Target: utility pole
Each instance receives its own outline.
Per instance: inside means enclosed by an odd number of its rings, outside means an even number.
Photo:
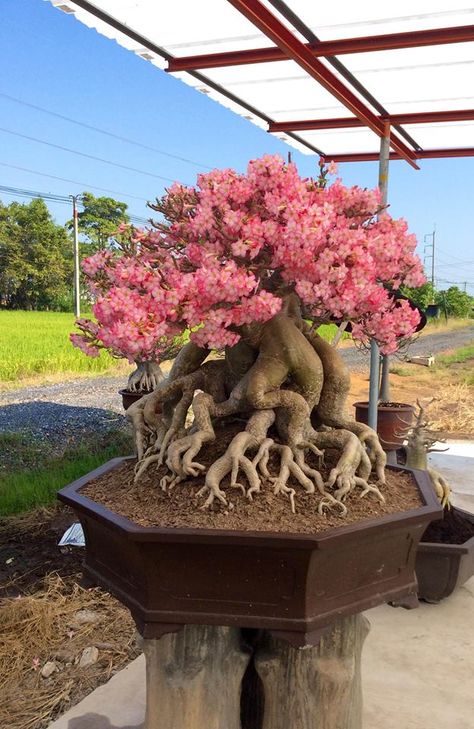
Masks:
[[[434,223],[433,232],[424,236],[424,264],[426,260],[431,258],[431,281],[434,291],[435,283],[435,240],[436,228]],[[426,255],[426,250],[431,248],[431,254]],[[426,242],[428,238],[432,238],[432,242],[428,244]]]
[[[74,311],[76,318],[80,318],[80,278],[79,255],[78,226],[78,221],[77,202],[81,195],[70,195],[73,206],[73,241],[74,263]]]

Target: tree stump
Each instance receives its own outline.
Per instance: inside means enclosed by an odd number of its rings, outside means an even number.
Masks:
[[[187,625],[180,633],[168,634],[159,639],[144,639],[143,645],[146,658],[147,703],[144,729],[239,729],[243,726],[247,729],[362,729],[361,655],[363,643],[369,628],[368,620],[361,614],[338,620],[327,635],[323,636],[318,645],[298,649],[264,631],[253,645],[253,657],[244,646],[240,629],[235,628]],[[250,661],[254,663],[261,689],[254,692],[255,686],[246,687],[245,706],[241,706],[242,681]]]
[[[144,639],[143,644],[146,661],[147,703],[144,729],[240,729],[240,694],[242,679],[250,657],[241,644],[240,630],[236,628],[187,625],[181,632],[165,635],[159,639]]]
[[[282,641],[267,634],[265,642],[257,651],[255,657],[256,669],[262,680],[265,695],[263,729],[362,729],[362,698],[360,665],[362,646],[369,629],[369,622],[360,614],[338,620],[328,634],[323,636],[318,646],[297,649]]]

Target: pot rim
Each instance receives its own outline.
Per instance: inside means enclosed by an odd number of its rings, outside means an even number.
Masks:
[[[420,540],[418,551],[432,551],[436,550],[439,554],[451,554],[455,553],[460,554],[466,554],[474,549],[474,535],[464,542],[458,544],[441,542],[431,542]],[[451,508],[466,518],[474,524],[474,514],[456,506],[452,505]]]
[[[400,410],[400,411],[405,410],[414,411],[414,406],[407,403],[391,402],[390,400],[391,404],[389,405],[382,403],[378,404],[377,407],[378,411],[388,411],[392,412]],[[370,406],[368,401],[359,401],[354,403],[353,402],[353,407],[360,407],[366,409]]]
[[[126,534],[130,538],[141,541],[162,541],[187,542],[191,538],[193,542],[229,543],[229,539],[242,545],[283,546],[303,549],[314,548],[322,549],[331,547],[333,540],[342,537],[358,539],[362,530],[369,536],[396,527],[402,515],[405,523],[414,524],[430,514],[432,521],[442,514],[441,507],[432,488],[430,480],[425,471],[401,466],[386,465],[388,469],[412,474],[423,504],[417,508],[362,520],[351,524],[331,528],[324,532],[312,534],[304,533],[213,529],[206,528],[142,526],[81,494],[80,490],[90,481],[112,470],[127,460],[132,460],[136,456],[127,456],[112,459],[60,490],[57,495],[60,500],[72,507],[79,507],[89,515]]]
[[[133,391],[125,388],[118,390],[118,394],[122,395],[141,396],[148,394],[150,394],[155,391],[153,390]]]

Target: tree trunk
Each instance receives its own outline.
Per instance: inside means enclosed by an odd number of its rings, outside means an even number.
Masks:
[[[362,614],[339,619],[328,634],[323,636],[318,646],[297,649],[282,641],[269,636],[265,645],[257,651],[255,659],[256,669],[262,680],[265,698],[264,716],[262,729],[362,729],[362,699],[360,666],[362,646],[370,624]]]
[[[240,729],[240,689],[243,676],[249,661],[249,655],[241,646],[239,628],[187,625],[180,633],[168,634],[159,639],[144,639],[144,649],[146,660],[147,703],[144,729]]]

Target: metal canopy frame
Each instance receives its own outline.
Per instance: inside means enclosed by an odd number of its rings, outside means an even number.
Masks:
[[[67,0],[159,56],[167,62],[167,73],[186,72],[198,81],[265,122],[270,133],[283,133],[310,151],[338,162],[377,161],[380,155],[379,151],[328,154],[296,133],[301,131],[367,128],[383,139],[386,122],[390,123],[390,160],[402,159],[418,170],[417,159],[474,156],[474,147],[442,148],[430,149],[422,148],[410,135],[403,125],[450,123],[474,120],[474,109],[431,111],[390,114],[382,105],[342,63],[338,57],[342,55],[463,43],[474,41],[474,25],[469,25],[392,33],[322,41],[304,23],[283,0],[267,0],[292,29],[286,25],[259,0],[227,0],[249,21],[273,42],[274,46],[236,51],[177,57],[87,0]],[[296,63],[354,115],[350,117],[275,121],[267,114],[202,73],[202,69],[215,69],[236,66],[284,61],[290,60]],[[325,63],[332,65],[339,75],[331,71]],[[304,37],[307,42],[300,41],[295,32]]]
[[[367,127],[380,138],[380,151],[332,154],[327,157],[337,162],[379,161],[379,183],[383,201],[387,200],[389,159],[403,159],[418,170],[417,159],[474,156],[474,147],[423,149],[402,125],[434,124],[474,120],[474,109],[431,111],[390,114],[382,105],[342,63],[337,56],[342,55],[460,43],[474,41],[474,25],[451,27],[322,41],[313,32],[291,9],[283,0],[267,0],[288,25],[284,23],[259,0],[227,0],[234,7],[275,45],[270,47],[191,56],[176,57],[87,0],[70,0],[75,4],[164,59],[168,62],[167,72],[185,72],[267,123],[269,132],[282,132],[317,154],[324,155],[319,149],[297,135],[297,131]],[[222,86],[201,73],[201,69],[214,69],[253,64],[289,61],[296,63],[354,115],[353,117],[275,121]],[[379,390],[379,350],[376,341],[371,341],[371,356],[369,408],[369,424],[376,430]],[[328,68],[328,64],[334,68],[338,75]],[[298,35],[306,39],[306,43],[300,40]]]
[[[268,121],[268,132],[282,132],[293,135],[297,131],[368,127],[380,137],[384,137],[385,121],[391,125],[390,144],[393,150],[390,154],[390,160],[404,159],[417,170],[416,159],[474,156],[474,147],[439,149],[422,149],[408,134],[401,125],[469,121],[474,120],[474,109],[391,114],[386,112],[376,115],[318,59],[338,61],[334,56],[474,41],[474,25],[441,28],[322,41],[316,38],[303,23],[281,0],[269,0],[284,18],[289,21],[297,31],[307,37],[311,35],[308,43],[303,43],[259,0],[227,0],[263,33],[276,44],[272,47],[169,58],[167,72],[194,72],[200,69],[211,69],[253,64],[293,60],[353,113],[355,117],[277,121]],[[330,154],[330,159],[339,162],[374,161],[379,159],[380,153],[375,151],[362,153]],[[345,78],[361,93],[361,85],[340,63],[336,68],[341,72],[346,71]],[[368,100],[375,108],[384,109],[373,97]],[[410,143],[411,147],[394,134],[394,129]]]

